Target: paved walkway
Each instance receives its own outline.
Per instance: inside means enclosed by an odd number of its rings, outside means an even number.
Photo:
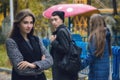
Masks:
[[[5,72],[0,72],[0,80],[11,80],[11,75]]]

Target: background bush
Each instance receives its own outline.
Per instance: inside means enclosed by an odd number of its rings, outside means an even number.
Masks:
[[[0,44],[0,67],[11,68],[11,65],[8,58],[5,47],[5,44]]]
[[[5,36],[0,33],[0,44],[4,44],[5,40],[6,40],[6,36]]]

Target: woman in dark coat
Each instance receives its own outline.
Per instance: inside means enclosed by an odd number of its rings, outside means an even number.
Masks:
[[[51,54],[53,58],[54,64],[52,68],[52,70],[53,80],[77,80],[78,76],[76,72],[76,74],[71,74],[62,69],[58,66],[59,62],[62,60],[64,55],[67,54],[67,53],[69,49],[69,43],[70,37],[69,39],[70,33],[68,33],[66,26],[62,23],[64,23],[64,12],[60,11],[56,11],[52,13],[51,22],[53,26],[54,26],[56,30],[54,31],[52,36],[51,37]]]
[[[52,58],[46,49],[43,45],[41,39],[36,36],[33,35],[34,28],[33,27],[35,22],[35,18],[31,11],[27,9],[21,11],[15,16],[15,20],[13,25],[13,29],[9,37],[6,41],[6,45],[7,51],[8,56],[12,64],[12,79],[10,80],[46,80],[45,74],[44,74],[43,70],[47,69],[51,67],[53,63],[53,59]]]

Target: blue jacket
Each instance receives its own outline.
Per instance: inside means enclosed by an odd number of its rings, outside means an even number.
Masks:
[[[89,44],[90,49],[88,51],[89,55],[88,53],[87,57],[82,61],[81,65],[81,69],[82,69],[88,66],[89,64],[89,69],[88,80],[109,80],[109,55],[108,42],[110,39],[110,34],[107,30],[106,40],[105,45],[104,52],[103,56],[99,58],[94,56],[93,52],[96,50],[95,45],[95,40],[93,39]]]

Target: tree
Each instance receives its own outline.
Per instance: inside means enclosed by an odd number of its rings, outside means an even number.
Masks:
[[[113,4],[113,8],[114,10],[113,15],[117,15],[118,14],[117,11],[117,5],[116,0],[112,0]]]
[[[9,10],[9,0],[0,0],[0,4],[1,2],[0,7],[0,13],[4,12],[3,13],[4,15],[4,19],[7,15],[7,11]]]

